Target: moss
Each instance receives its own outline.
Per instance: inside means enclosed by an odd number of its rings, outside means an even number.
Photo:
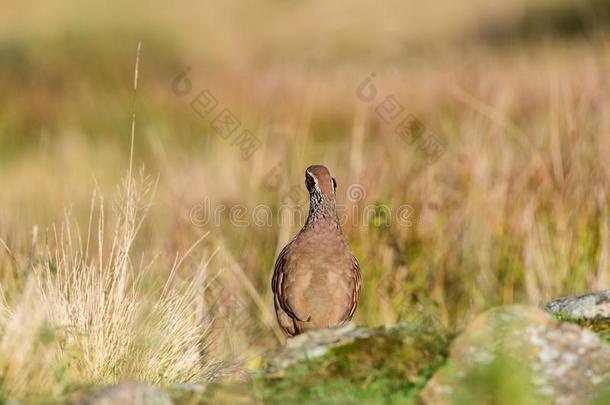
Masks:
[[[274,374],[266,374],[262,372],[246,382],[231,382],[214,384],[207,387],[205,392],[199,393],[177,390],[170,391],[173,400],[178,404],[261,403],[275,404],[279,403],[356,404],[416,403],[420,391],[432,375],[445,361],[448,355],[448,348],[452,335],[433,321],[423,321],[409,325],[375,330],[371,336],[332,348],[322,357],[299,362],[283,370],[279,378]]]
[[[549,313],[552,319],[562,322],[565,321],[569,321],[570,319],[568,315],[565,312],[561,311],[556,311],[558,312]]]
[[[575,323],[592,331],[603,337],[606,336],[610,336],[610,319],[600,319],[598,320],[584,319],[582,320],[571,320],[571,322]]]
[[[559,311],[551,314],[552,318],[558,321],[565,322],[569,322],[574,323],[580,326],[588,329],[594,332],[600,336],[604,340],[610,343],[610,319],[573,319],[563,312]]]
[[[448,354],[450,335],[429,321],[418,325],[406,326],[383,330],[365,339],[358,339],[351,343],[331,349],[323,358],[301,363],[287,369],[281,379],[267,381],[262,387],[264,400],[271,403],[296,401],[332,403],[406,403],[415,401],[418,392],[438,367],[443,364]]]

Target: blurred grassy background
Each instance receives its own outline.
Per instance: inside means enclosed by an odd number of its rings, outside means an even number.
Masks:
[[[212,302],[232,302],[228,312],[246,308],[249,321],[229,330],[216,349],[225,358],[258,351],[278,344],[269,281],[276,252],[298,229],[300,224],[236,227],[227,218],[231,206],[269,204],[276,216],[283,197],[293,184],[302,187],[304,167],[312,163],[327,164],[339,184],[339,201],[346,202],[346,187],[354,182],[363,185],[367,195],[358,205],[378,204],[395,209],[404,203],[414,207],[413,226],[348,225],[344,228],[361,263],[365,286],[355,322],[370,325],[395,322],[423,310],[434,314],[456,328],[485,307],[521,301],[536,304],[556,295],[609,287],[610,258],[610,114],[609,0],[516,1],[494,4],[480,0],[411,2],[293,2],[273,1],[177,2],[167,5],[138,2],[95,5],[59,0],[33,6],[15,1],[0,5],[0,236],[9,249],[0,247],[1,282],[6,291],[20,292],[37,259],[53,248],[53,225],[62,224],[66,207],[85,229],[94,188],[110,196],[128,171],[133,73],[136,45],[142,41],[137,108],[135,163],[159,181],[151,210],[131,253],[135,261],[156,259],[156,265],[146,269],[151,280],[166,280],[176,252],[185,252],[208,230],[209,236],[194,251],[193,264],[205,253],[214,253],[207,271],[221,275]],[[418,148],[406,144],[375,115],[374,107],[356,98],[356,87],[373,71],[380,99],[391,94],[443,144],[446,152],[431,166]],[[207,88],[264,143],[248,161],[241,158],[238,148],[210,130],[210,120],[199,117],[189,106],[193,96]],[[219,226],[192,224],[193,208],[205,200],[228,207]],[[174,94],[171,82],[188,66],[193,89],[187,97]],[[276,192],[263,187],[271,169],[279,163],[285,180]],[[192,264],[180,270],[184,277],[200,268]],[[31,242],[34,226],[40,227],[35,243]]]

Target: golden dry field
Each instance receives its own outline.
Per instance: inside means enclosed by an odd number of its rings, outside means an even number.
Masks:
[[[107,4],[103,6],[59,0],[35,5],[16,1],[0,4],[0,394],[1,398],[64,398],[78,388],[132,378],[159,384],[210,381],[258,365],[262,354],[285,341],[275,319],[270,282],[275,255],[303,224],[308,202],[303,170],[311,163],[325,164],[337,180],[343,228],[363,269],[363,289],[355,323],[373,326],[433,316],[456,331],[482,310],[499,304],[524,303],[538,305],[555,296],[610,287],[610,4],[606,1],[516,1],[497,4],[479,0],[411,2],[322,2],[243,1]],[[133,92],[137,43],[141,42],[137,87]],[[135,117],[133,154],[130,159],[134,99]]]

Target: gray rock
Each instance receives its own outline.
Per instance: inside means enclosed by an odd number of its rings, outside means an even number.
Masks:
[[[82,404],[93,405],[172,405],[173,403],[168,393],[163,389],[144,383],[132,381],[127,381],[114,386],[107,387],[89,398],[81,402]]]
[[[544,306],[544,310],[562,319],[571,320],[610,320],[610,290],[595,292],[581,295],[564,297],[553,300],[549,302]]]
[[[371,336],[372,332],[370,329],[362,327],[356,327],[352,324],[348,324],[335,328],[316,330],[287,339],[286,345],[276,352],[270,355],[268,359],[268,371],[272,371],[284,368],[302,360],[320,357],[327,353],[330,348],[350,343],[359,338],[365,338]]]
[[[348,325],[340,328],[312,331],[289,340],[285,347],[268,357],[269,367],[258,382],[262,388],[261,403],[413,403],[419,390],[424,386],[430,375],[445,363],[449,343],[453,335],[433,316],[422,314],[409,322],[370,329]]]
[[[325,355],[331,350],[340,347],[350,345],[357,341],[363,341],[372,340],[377,337],[390,336],[395,332],[403,332],[404,334],[417,336],[419,332],[416,326],[404,323],[389,325],[372,329],[364,327],[356,327],[352,324],[346,324],[339,327],[311,331],[288,339],[286,345],[274,353],[270,354],[267,359],[267,372],[272,372],[289,367],[291,365],[307,359],[309,360],[321,357]]]
[[[515,394],[514,403],[527,402],[557,404],[575,404],[586,403],[598,394],[610,377],[610,346],[589,330],[574,324],[554,320],[537,308],[522,306],[510,306],[492,309],[475,318],[451,345],[449,361],[437,371],[421,393],[423,403],[448,404],[456,397],[466,398],[466,402],[477,402],[501,392]],[[504,385],[504,389],[497,388]]]

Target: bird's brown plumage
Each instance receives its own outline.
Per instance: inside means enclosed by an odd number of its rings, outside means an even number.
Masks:
[[[361,282],[359,264],[352,252],[338,222],[336,211],[335,190],[336,184],[326,167],[317,165],[309,167],[306,171],[306,185],[310,193],[310,209],[308,218],[302,229],[283,249],[276,260],[272,282],[272,287],[276,312],[279,324],[286,334],[293,336],[312,329],[326,328],[342,324],[350,320],[355,312],[358,302]]]

